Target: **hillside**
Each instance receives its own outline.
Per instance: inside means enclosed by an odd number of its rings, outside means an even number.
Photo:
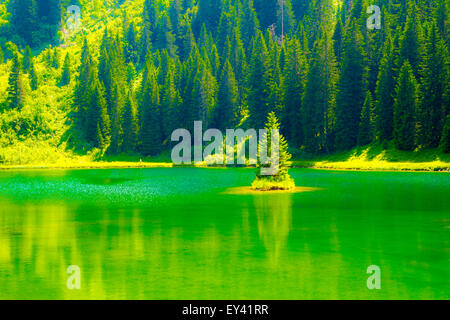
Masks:
[[[274,110],[281,123],[281,130],[297,160],[308,159],[330,162],[355,161],[358,150],[371,150],[388,162],[436,162],[434,168],[448,168],[450,145],[448,23],[447,1],[379,1],[382,16],[380,29],[367,27],[369,1],[286,0],[283,6],[276,0],[183,0],[74,1],[47,0],[43,1],[11,0],[0,3],[0,163],[10,165],[73,163],[126,158],[156,161],[171,150],[170,134],[177,128],[192,129],[194,121],[202,121],[205,128],[263,128],[268,113]],[[75,15],[66,10],[72,4],[80,6],[81,23],[73,28]],[[25,21],[30,21],[28,28],[22,27]]]

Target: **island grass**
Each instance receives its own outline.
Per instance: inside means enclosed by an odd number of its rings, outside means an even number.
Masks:
[[[295,189],[295,182],[289,175],[285,178],[280,180],[274,177],[268,176],[266,177],[258,177],[252,182],[251,188],[256,191],[289,191]]]

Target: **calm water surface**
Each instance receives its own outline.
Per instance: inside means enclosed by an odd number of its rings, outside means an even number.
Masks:
[[[290,171],[298,186],[317,187],[317,191],[294,194],[239,195],[222,194],[229,188],[250,185],[254,175],[253,169],[216,169],[172,168],[166,169],[81,170],[63,171],[0,171],[0,299],[300,299],[450,299],[450,173],[340,172],[296,169]],[[366,285],[367,269],[371,264],[381,267],[381,290],[369,290]],[[81,268],[81,290],[67,290],[67,267],[74,264]]]

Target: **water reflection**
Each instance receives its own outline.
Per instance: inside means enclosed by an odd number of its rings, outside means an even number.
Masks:
[[[259,237],[262,240],[267,251],[267,255],[271,266],[274,267],[279,264],[280,255],[286,255],[286,245],[289,234],[292,227],[292,203],[291,194],[268,194],[266,195],[257,195],[253,196],[254,205],[254,209],[256,213]]]
[[[140,201],[123,201],[132,192],[119,195],[119,190],[129,190],[120,185],[103,185],[100,196],[84,193],[84,188],[71,182],[63,189],[63,182],[49,194],[43,192],[56,185],[50,182],[28,185],[25,181],[11,182],[6,195],[0,191],[0,299],[270,299],[447,298],[449,290],[449,252],[447,212],[443,210],[445,194],[437,189],[422,188],[422,179],[415,187],[418,191],[416,197],[426,197],[438,203],[428,206],[425,199],[415,200],[412,206],[408,200],[409,193],[400,184],[387,191],[385,183],[367,182],[367,186],[357,184],[361,178],[352,174],[340,175],[332,178],[326,173],[324,191],[299,194],[225,195],[218,193],[163,193],[160,189],[157,196],[147,197],[146,191],[163,182],[150,179],[133,182],[133,192]],[[366,267],[377,263],[382,269],[382,291],[372,292],[366,288]],[[79,265],[82,273],[81,290],[67,290],[68,265]],[[185,180],[183,174],[172,173],[174,185]],[[35,190],[39,197],[25,197],[27,190]],[[227,176],[241,176],[241,171],[227,171]],[[309,180],[321,182],[315,170]],[[198,174],[212,174],[207,170],[199,170]],[[393,197],[397,204],[388,210]],[[68,189],[69,196],[57,192]],[[157,172],[162,178],[166,171]],[[107,200],[103,194],[110,192]]]

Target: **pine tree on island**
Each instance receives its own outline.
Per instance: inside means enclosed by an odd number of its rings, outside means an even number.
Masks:
[[[266,133],[262,138],[259,144],[259,160],[257,166],[256,178],[252,184],[252,189],[261,191],[282,190],[291,190],[295,188],[295,181],[290,176],[288,172],[290,165],[291,154],[288,151],[288,145],[286,139],[279,133],[279,158],[278,165],[274,165],[273,159],[267,164],[261,163],[261,151],[267,149],[267,158],[272,159],[271,148],[272,130],[279,130],[280,124],[274,112],[270,112],[267,117],[267,121],[265,125]],[[261,175],[261,168],[269,168],[269,166],[273,168],[274,175]]]

